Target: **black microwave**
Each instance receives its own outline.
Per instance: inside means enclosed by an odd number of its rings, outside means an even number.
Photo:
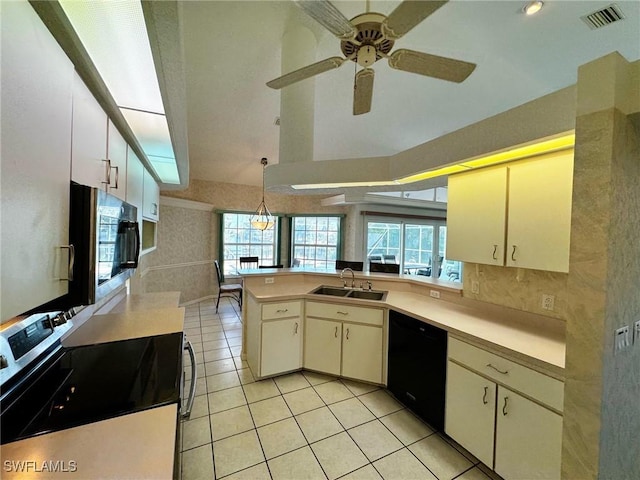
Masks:
[[[70,197],[70,244],[73,244],[71,275],[69,281],[69,303],[73,306],[93,304],[123,284],[131,276],[133,269],[137,268],[140,251],[140,232],[137,220],[137,208],[102,190],[72,182]]]

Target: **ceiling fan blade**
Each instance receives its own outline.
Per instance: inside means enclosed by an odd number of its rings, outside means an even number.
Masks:
[[[340,57],[331,57],[321,61],[307,66],[291,72],[273,80],[269,81],[266,85],[274,89],[279,89],[300,81],[325,72],[340,67],[347,59]]]
[[[373,93],[374,71],[370,68],[366,68],[361,70],[355,75],[354,92],[353,115],[359,115],[367,113],[371,110],[372,97]]]
[[[476,64],[439,56],[424,53],[406,49],[401,49],[395,51],[389,58],[389,64],[392,68],[449,81],[459,83],[465,80],[476,68]]]
[[[296,4],[300,7],[311,17],[340,39],[345,40],[353,39],[357,33],[356,30],[350,22],[332,3],[327,0],[296,0]]]
[[[382,30],[385,37],[391,40],[397,40],[408,32],[449,1],[447,0],[440,1],[410,0],[405,0],[393,10],[389,16],[382,23]]]

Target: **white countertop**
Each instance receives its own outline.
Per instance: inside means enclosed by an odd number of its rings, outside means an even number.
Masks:
[[[139,412],[1,445],[2,478],[6,480],[49,479],[120,479],[154,480],[171,479],[173,474],[177,417],[177,405],[173,404]],[[44,470],[56,463],[59,470],[69,470],[54,472]],[[23,469],[18,471],[17,462],[23,462]]]
[[[265,276],[271,276],[271,273],[251,271],[245,278],[245,288],[248,294],[260,301],[277,301],[297,298],[325,302],[344,302],[392,309],[447,330],[451,334],[499,354],[504,355],[560,379],[564,379],[565,353],[565,324],[560,320],[462,298],[446,281],[445,288],[440,288],[437,283],[430,282],[419,285],[413,282],[409,285],[396,275],[391,282],[388,276],[372,274],[375,289],[389,290],[385,301],[370,301],[309,294],[312,289],[321,284],[339,285],[335,275],[317,275],[312,272],[297,272],[288,269],[285,276],[276,279],[273,284],[265,284],[260,279]],[[429,297],[429,289],[438,289],[441,293],[441,300]],[[357,272],[359,278],[365,276]]]

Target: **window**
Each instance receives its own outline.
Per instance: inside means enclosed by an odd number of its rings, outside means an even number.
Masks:
[[[292,265],[297,265],[324,269],[328,268],[333,269],[339,254],[341,239],[341,218],[336,216],[296,216],[292,218],[291,239],[291,251]]]
[[[445,251],[446,241],[446,228],[444,221],[430,220],[420,220],[382,217],[378,218],[367,217],[365,239],[366,262],[396,263],[400,265],[401,272],[437,278],[452,281],[461,281],[461,263],[453,260],[447,260]]]
[[[273,228],[263,231],[253,228],[250,223],[251,214],[237,213],[222,213],[222,270],[225,275],[234,275],[239,267],[239,257],[248,256],[257,256],[261,265],[272,265],[277,263],[277,247],[278,218],[274,217],[276,222]]]

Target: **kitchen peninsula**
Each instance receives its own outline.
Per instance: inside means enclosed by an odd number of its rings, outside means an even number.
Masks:
[[[244,280],[243,325],[243,354],[257,379],[303,369],[384,386],[435,428],[439,428],[507,480],[534,475],[540,478],[560,478],[564,384],[565,334],[564,321],[466,299],[456,284],[404,275],[357,273],[344,284],[339,273],[299,269],[241,271]],[[380,292],[380,301],[361,297],[373,297]],[[414,329],[402,331],[409,325]]]

